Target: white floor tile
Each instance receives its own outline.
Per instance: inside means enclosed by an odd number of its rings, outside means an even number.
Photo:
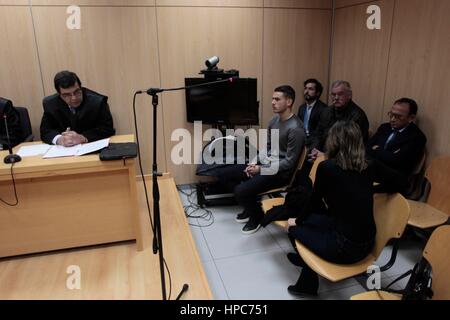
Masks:
[[[209,261],[207,262],[203,262],[203,265],[205,273],[206,274],[211,291],[215,300],[229,300],[229,298],[225,288],[222,280],[214,262],[215,261]]]
[[[202,229],[209,247],[211,253],[214,259],[226,258],[256,252],[267,251],[279,247],[275,240],[272,237],[264,228],[260,228],[256,233],[250,235],[246,235],[242,233],[243,224],[236,223],[234,219],[236,215],[232,215],[227,218],[221,218],[217,219],[215,224],[207,228]]]
[[[202,228],[193,226],[190,227],[191,233],[196,244],[199,255],[202,262],[208,261],[212,261],[213,259],[207,244],[204,237],[202,230]],[[198,219],[189,219],[193,221],[195,220],[195,224],[198,224]]]
[[[288,262],[283,252],[279,247],[272,250],[268,250],[265,252],[255,253],[231,258],[215,260],[219,272],[223,280],[230,299],[243,300],[250,300],[254,299],[265,300],[269,299],[278,300],[291,300],[295,298],[287,292],[287,287],[291,284],[295,282],[299,274],[299,269]]]
[[[286,230],[279,226],[274,224],[269,224],[265,229],[267,230],[282,249],[286,252],[292,252],[293,250],[292,244],[289,240]]]

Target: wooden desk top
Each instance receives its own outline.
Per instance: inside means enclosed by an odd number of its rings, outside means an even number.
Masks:
[[[22,158],[21,162],[14,164],[14,174],[17,179],[24,178],[39,177],[53,175],[57,175],[72,174],[80,172],[101,171],[111,170],[119,166],[123,166],[123,161],[101,161],[98,154],[91,154],[77,157],[65,157],[45,159],[40,156],[28,157]],[[11,179],[11,164],[6,164],[1,161],[0,164],[0,181]],[[134,135],[118,135],[110,138],[110,143],[127,142],[134,142]],[[12,151],[16,152],[23,146],[27,146],[35,144],[41,144],[41,141],[18,144]],[[8,151],[0,151],[0,159],[3,159],[8,153]]]

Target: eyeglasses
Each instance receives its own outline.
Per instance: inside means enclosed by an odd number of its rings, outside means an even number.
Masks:
[[[73,96],[77,98],[81,96],[82,94],[82,90],[83,89],[79,88],[72,93],[68,93],[60,94],[63,99],[69,99]]]
[[[404,115],[392,113],[390,110],[387,114],[387,115],[390,119],[393,118],[397,120],[399,120],[405,117]]]

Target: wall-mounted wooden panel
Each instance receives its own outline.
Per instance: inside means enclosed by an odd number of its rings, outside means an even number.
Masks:
[[[155,0],[31,0],[33,6],[68,6],[72,5],[85,6],[128,6],[126,7],[135,6],[155,6]]]
[[[271,7],[272,8],[303,8],[324,9],[332,9],[332,0],[264,0],[264,7],[267,8]]]
[[[419,0],[397,0],[396,6],[389,67],[386,89],[385,113],[395,99],[405,96],[415,99],[419,105],[418,124],[424,130],[428,139],[427,148],[431,157],[439,155],[450,155],[450,89],[450,74],[449,70],[450,62],[450,1],[444,0],[431,0],[426,2]]]
[[[240,70],[240,77],[256,77],[259,82],[259,96],[261,98],[263,13],[262,9],[224,8],[185,8],[157,7],[161,71],[161,78],[163,87],[173,87],[184,86],[184,77],[201,77],[198,72],[205,67],[204,61],[209,57],[217,54],[220,58],[219,67],[226,70],[233,69]],[[171,142],[171,134],[175,129],[187,128],[192,132],[193,125],[186,122],[185,99],[184,92],[168,92],[163,95],[164,107],[164,122],[166,150],[166,157],[169,171],[173,173],[177,184],[188,183],[198,180],[195,176],[195,165],[174,165],[171,160],[171,150],[178,142]]]
[[[156,6],[175,6],[180,7],[184,6],[191,7],[251,7],[263,7],[263,0],[156,0]]]
[[[348,7],[351,6],[363,4],[367,4],[367,6],[366,7],[372,4],[377,4],[378,1],[375,1],[375,3],[369,3],[372,1],[364,0],[336,0],[336,8]]]
[[[325,10],[266,9],[265,8],[264,19],[264,85],[262,106],[263,110],[262,126],[266,127],[273,114],[271,106],[271,99],[274,87],[283,84],[289,84],[296,90],[297,96],[294,111],[298,112],[298,107],[303,101],[303,82],[309,78],[317,78],[326,87],[328,75],[331,23],[331,11]]]
[[[367,20],[366,5],[360,5],[336,10],[334,41],[331,80],[334,81],[339,79],[348,81],[352,84],[354,101],[364,109],[369,119],[371,129],[376,130],[383,118],[383,111],[384,91],[387,71],[391,29],[394,1],[390,0],[376,1],[382,11],[382,23],[381,30],[369,30],[366,24]]]
[[[0,0],[0,6],[28,6],[29,4],[29,0]]]
[[[33,7],[37,40],[40,55],[44,85],[46,95],[54,93],[53,78],[56,72],[66,69],[74,71],[80,76],[84,86],[109,96],[109,102],[113,115],[115,127],[118,134],[134,133],[132,105],[133,93],[137,90],[152,86],[159,86],[159,75],[157,45],[155,8],[148,7],[144,8],[92,7],[83,8],[81,30],[68,30],[65,26],[67,16],[64,7]],[[146,172],[151,172],[151,154],[152,120],[151,99],[146,96],[142,96],[137,99],[137,106],[144,166]],[[159,155],[158,160],[161,170],[165,169],[164,144],[160,143],[158,147]],[[163,131],[160,125],[159,136],[163,142]],[[160,114],[157,122],[162,123],[162,115]]]
[[[37,139],[39,135],[39,125],[42,114],[41,102],[43,97],[43,91],[37,51],[35,43],[31,13],[28,7],[6,7],[0,7],[0,43],[4,44],[0,47],[0,61],[1,65],[0,80],[0,96],[11,99],[16,106],[24,106],[28,108],[32,124],[33,132]]]

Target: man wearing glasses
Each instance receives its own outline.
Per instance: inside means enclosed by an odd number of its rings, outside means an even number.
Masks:
[[[382,124],[374,135],[370,139],[367,146],[367,151],[370,156],[380,161],[386,165],[406,175],[411,175],[415,166],[421,158],[426,144],[426,138],[422,131],[414,124],[418,109],[418,105],[414,100],[407,98],[401,98],[395,102],[388,114],[389,122]]]
[[[107,101],[108,97],[102,95],[81,86],[81,81],[75,73],[68,71],[61,71],[56,74],[54,80],[54,85],[57,93],[44,98],[43,102],[44,112],[40,127],[41,138],[45,143],[61,145],[68,147],[83,143],[85,143],[107,138],[115,134],[112,116]]]
[[[365,113],[352,99],[352,89],[350,83],[346,81],[338,80],[332,84],[331,96],[332,104],[327,110],[323,112],[317,129],[312,138],[311,149],[311,153],[309,156],[310,161],[315,160],[319,154],[323,152],[324,147],[328,132],[329,129],[338,121],[353,121],[358,125],[361,130],[364,142],[366,143],[368,139],[369,122]]]

